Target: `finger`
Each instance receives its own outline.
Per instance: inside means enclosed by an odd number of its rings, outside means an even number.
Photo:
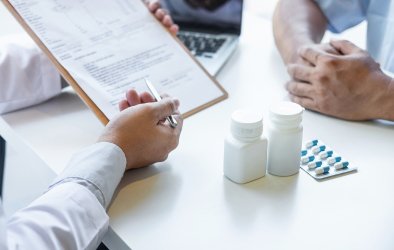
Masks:
[[[161,8],[162,7],[160,1],[158,1],[152,0],[154,1],[149,1],[147,2],[148,8],[152,13],[153,13],[157,12],[155,11]]]
[[[161,21],[162,21],[163,18],[167,15],[169,15],[168,11],[163,9],[158,9],[155,13],[156,18]]]
[[[163,119],[168,117],[174,113],[179,105],[179,100],[176,98],[165,98],[158,102],[152,104],[152,105],[154,108],[154,114],[157,120]]]
[[[176,109],[178,109],[180,105],[180,101],[176,98],[175,99]],[[170,98],[172,96],[167,95],[169,94],[163,93],[161,96],[162,99],[166,98]]]
[[[176,102],[176,106],[177,105],[175,112],[173,113],[176,115],[181,115],[180,111],[179,110],[180,103],[178,99]],[[165,93],[161,95],[161,99],[162,97],[163,99],[166,98],[171,97],[167,94]]]
[[[174,24],[171,17],[169,15],[165,15],[162,21],[162,22],[165,26],[169,28],[170,27]]]
[[[141,104],[141,100],[138,94],[135,90],[131,89],[133,90],[128,90],[126,93],[126,98],[128,102],[129,106],[134,106],[140,104]]]
[[[341,55],[341,53],[328,43],[327,44],[323,44],[324,47],[323,50],[324,51],[327,53],[335,55]]]
[[[174,119],[176,119],[177,123],[177,127],[173,128],[172,128],[167,120],[166,123],[160,123],[157,125],[161,126],[162,131],[166,136],[170,147],[170,151],[174,150],[178,145],[179,143],[179,138],[183,128],[183,117],[180,115],[173,115]]]
[[[175,128],[175,132],[179,135],[180,135],[183,127],[183,119],[182,115],[178,114],[173,116],[176,120],[177,122],[177,127]]]
[[[300,105],[305,108],[312,110],[316,110],[313,100],[309,98],[297,96],[295,95],[289,94],[289,98],[294,102]]]
[[[314,65],[316,65],[318,61],[318,57],[322,55],[325,55],[326,53],[314,47],[307,46],[303,46],[305,47],[301,47],[298,51],[298,54],[303,58]]]
[[[313,86],[309,83],[298,82],[294,81],[291,81],[286,84],[286,88],[289,92],[291,94],[298,96],[307,97],[313,99],[312,93],[313,91]]]
[[[156,101],[153,96],[149,93],[148,92],[144,92],[140,94],[140,98],[142,103],[147,103],[154,102]]]
[[[348,41],[344,40],[331,40],[330,43],[333,47],[344,55],[347,55],[361,52],[361,49],[356,46],[352,43]]]
[[[296,64],[289,64],[287,68],[288,72],[293,79],[296,79],[307,82],[311,82],[311,76],[313,68],[313,67]]]
[[[166,9],[162,9],[160,10],[164,13],[164,17],[166,15],[170,15],[170,12]]]
[[[179,30],[179,26],[175,24],[171,26],[170,29],[172,33],[176,35]]]
[[[119,104],[119,110],[122,111],[130,107],[127,100],[124,99],[120,101]]]
[[[174,130],[178,137],[181,132],[183,125],[183,118],[182,116],[177,109],[180,105],[180,101],[176,98],[166,97],[166,98],[161,100],[161,101],[154,104],[155,112],[156,119],[160,120],[158,124],[163,124],[166,126],[170,126],[169,121],[168,123],[167,119],[171,114],[175,118],[177,122],[177,126]]]

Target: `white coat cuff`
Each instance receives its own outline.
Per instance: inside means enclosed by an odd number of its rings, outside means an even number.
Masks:
[[[111,200],[115,190],[123,176],[126,166],[126,158],[124,153],[117,145],[106,142],[102,142],[93,145],[82,151],[74,155],[64,170],[54,181],[49,188],[50,189],[58,185],[68,182],[74,182],[82,185],[88,188],[96,196],[99,201],[103,201],[102,205],[106,208]],[[80,182],[86,181],[84,185]]]

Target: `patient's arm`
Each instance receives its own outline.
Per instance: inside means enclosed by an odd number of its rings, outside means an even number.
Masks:
[[[273,21],[273,27],[276,44],[281,54],[286,65],[290,63],[299,63],[302,59],[298,56],[297,51],[300,46],[313,43],[319,43],[323,37],[327,27],[327,21],[323,13],[317,4],[312,0],[281,0],[278,4],[275,11]],[[334,49],[327,45],[321,45],[325,51],[335,53]]]

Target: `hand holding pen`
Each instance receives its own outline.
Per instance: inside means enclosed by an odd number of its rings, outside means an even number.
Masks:
[[[157,102],[161,101],[162,98],[161,97],[158,93],[154,87],[151,82],[146,79],[145,78],[145,82],[151,93]],[[173,128],[176,128],[177,126],[177,122],[175,118],[174,119],[173,115],[172,115],[167,118],[167,119]]]
[[[145,82],[151,94],[144,92],[139,95],[138,94],[135,90],[130,90],[126,92],[126,99],[128,100],[121,100],[119,104],[119,107],[121,111],[129,107],[131,107],[140,104],[153,102],[162,100],[161,96],[158,93],[152,84],[146,79],[144,79]],[[171,126],[171,127],[176,128],[178,124],[177,125],[177,121],[174,116],[175,115],[170,115],[167,119]],[[179,105],[179,101],[176,97],[171,99],[176,103],[176,111],[174,114],[178,116],[182,116],[181,115],[178,109]],[[171,97],[166,94],[163,94],[163,98],[166,98]]]
[[[105,129],[99,141],[111,142],[119,146],[126,155],[127,165],[126,169],[137,168],[164,161],[168,156],[169,153],[177,147],[182,129],[183,121],[182,117],[178,109],[180,100],[163,95],[163,99],[157,103],[150,93],[144,92],[139,95],[135,90],[128,90],[126,93],[126,99],[120,101],[119,106],[121,112],[112,119]],[[167,120],[170,115],[173,115],[177,122],[177,127],[173,128]]]

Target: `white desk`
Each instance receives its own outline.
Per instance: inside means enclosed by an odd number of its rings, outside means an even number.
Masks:
[[[238,185],[225,178],[222,172],[223,140],[228,130],[230,115],[234,110],[243,107],[257,108],[266,113],[271,102],[283,99],[286,95],[283,85],[287,78],[287,74],[273,41],[270,22],[246,12],[243,34],[239,48],[220,74],[218,80],[229,93],[229,99],[186,119],[179,147],[170,156],[166,162],[142,169],[127,172],[115,194],[113,201],[108,211],[111,229],[104,241],[110,248],[121,249],[125,242],[131,249],[394,249],[394,243],[394,167],[394,124],[376,121],[360,122],[349,122],[306,111],[304,115],[304,139],[319,138],[360,168],[358,172],[324,181],[316,181],[301,170],[299,174],[284,178],[270,175],[245,185]],[[10,144],[23,150],[26,156],[47,166],[48,170],[60,173],[73,153],[93,143],[103,127],[74,93],[66,92],[60,96],[41,105],[9,114],[0,117],[0,132]]]

